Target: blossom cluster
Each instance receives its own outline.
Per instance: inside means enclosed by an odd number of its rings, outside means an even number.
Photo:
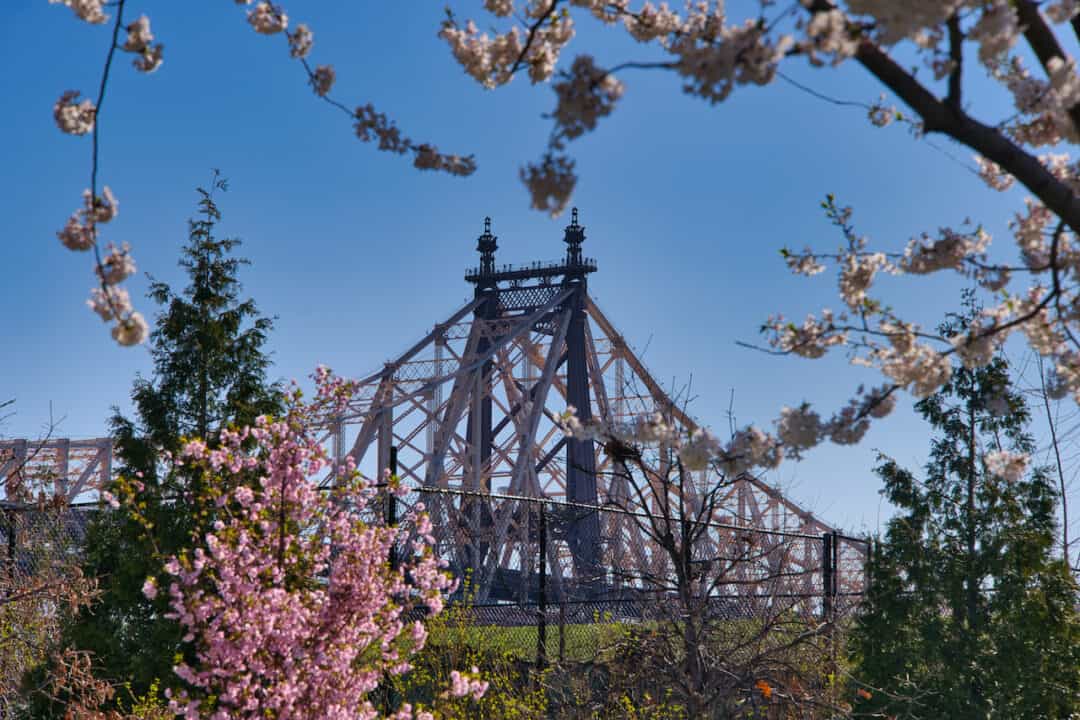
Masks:
[[[93,24],[102,24],[108,21],[109,16],[104,13],[105,0],[49,0],[50,4],[62,4],[70,8],[80,20]]]
[[[554,116],[562,134],[568,139],[572,139],[594,129],[599,118],[610,114],[624,90],[622,83],[611,74],[597,67],[591,56],[582,55],[575,58],[569,74],[553,85],[558,101]]]
[[[722,3],[688,3],[684,13],[675,12],[664,2],[658,8],[647,2],[634,12],[628,0],[574,0],[569,4],[583,8],[606,25],[620,25],[639,42],[657,42],[673,58],[668,66],[682,77],[684,90],[714,103],[724,100],[736,85],[764,85],[774,80],[777,64],[794,45],[792,36],[772,37],[763,24],[752,19],[739,24],[727,24]],[[555,0],[533,0],[507,30],[492,35],[480,31],[473,19],[461,24],[451,14],[443,23],[439,34],[465,72],[485,87],[492,88],[508,83],[517,71],[525,68],[533,84],[551,79],[561,53],[574,36],[573,16]],[[598,118],[609,114],[623,91],[622,83],[595,66],[591,57],[584,55],[577,58],[564,80],[553,85],[559,102],[553,115],[558,127],[546,157],[522,170],[521,177],[531,195],[533,208],[557,215],[565,208],[576,181],[571,160],[553,154],[563,139],[572,139],[595,127]],[[484,7],[496,17],[505,18],[513,15],[513,2],[487,2]]]
[[[988,186],[997,191],[1004,191],[1009,189],[1014,184],[1014,178],[1010,175],[1004,172],[998,164],[979,155],[975,155],[975,159],[979,167],[979,176]]]
[[[785,261],[794,274],[810,275],[819,274],[830,261],[838,267],[840,296],[851,312],[858,313],[859,324],[851,322],[846,314],[835,315],[827,309],[818,317],[810,316],[801,327],[772,316],[763,327],[774,350],[813,358],[823,356],[830,347],[843,346],[853,353],[852,362],[877,367],[888,377],[920,398],[937,390],[952,377],[949,356],[955,353],[964,366],[971,368],[988,364],[1014,329],[1022,329],[1031,348],[1051,361],[1054,394],[1060,397],[1071,393],[1080,401],[1080,348],[1070,343],[1069,326],[1080,321],[1080,297],[1076,287],[1065,284],[1065,278],[1080,277],[1080,249],[1071,233],[1050,230],[1054,215],[1043,204],[1028,197],[1025,212],[1016,214],[1010,225],[1023,264],[1021,268],[989,264],[987,254],[992,239],[981,226],[967,232],[943,227],[934,238],[926,232],[910,240],[902,252],[891,254],[868,251],[866,238],[855,238],[850,229],[850,208],[828,210],[849,238],[849,248],[837,254],[783,251]],[[923,332],[915,323],[902,321],[869,293],[880,270],[893,275],[925,275],[945,271],[955,272],[1002,296],[999,303],[983,308],[967,327],[947,338]],[[1080,188],[1080,170],[1063,155],[1043,155],[1038,160],[1063,181]],[[1051,290],[1037,280],[1024,294],[1012,295],[1005,290],[1017,269],[1036,275],[1051,274]],[[991,186],[1007,187],[996,166],[987,161],[979,163]],[[858,329],[863,337],[856,342],[851,335]]]
[[[273,35],[285,31],[288,26],[288,16],[279,6],[268,2],[258,2],[253,9],[248,12],[248,22],[257,33],[268,35]]]
[[[135,264],[130,254],[130,247],[126,243],[119,248],[110,245],[108,254],[96,266],[99,285],[91,290],[91,295],[86,304],[105,322],[113,322],[112,336],[120,345],[133,345],[144,341],[149,327],[141,314],[133,310],[129,293],[118,285],[135,272]],[[97,241],[97,229],[100,224],[108,223],[116,217],[118,210],[118,202],[109,187],[105,186],[101,196],[93,196],[89,189],[83,192],[83,207],[72,214],[65,225],[57,234],[62,244],[70,250],[85,251],[95,248]]]
[[[472,20],[467,21],[464,27],[459,27],[452,14],[443,21],[439,34],[448,44],[454,57],[467,73],[485,87],[492,88],[508,83],[519,68],[526,67],[530,79],[534,84],[550,79],[562,50],[576,34],[572,18],[567,12],[554,13],[557,3],[529,2],[522,21],[531,25],[525,34],[515,25],[507,32],[490,37],[487,33],[480,32]],[[497,17],[509,14],[507,5],[500,2],[489,8]]]
[[[1015,482],[1021,479],[1027,467],[1028,461],[1028,455],[1006,451],[992,451],[985,454],[984,461],[988,472],[1009,482]]]
[[[653,65],[674,71],[681,78],[683,91],[716,104],[726,99],[737,85],[767,85],[775,79],[779,63],[790,54],[800,54],[817,66],[828,60],[835,65],[857,54],[867,24],[860,16],[872,16],[877,40],[890,44],[912,37],[931,53],[931,62],[939,79],[951,69],[950,61],[937,53],[941,26],[952,11],[963,5],[981,12],[970,31],[988,62],[992,57],[997,68],[999,56],[1013,46],[1020,30],[1010,7],[1000,2],[988,4],[969,0],[948,3],[920,2],[913,8],[875,0],[852,0],[846,13],[840,6],[813,10],[808,22],[796,22],[797,35],[779,31],[779,22],[768,22],[762,17],[730,21],[723,3],[687,2],[682,10],[646,1],[633,8],[630,0],[531,0],[516,15],[511,0],[490,0],[483,5],[492,16],[510,23],[503,31],[483,32],[472,18],[460,23],[451,12],[438,32],[465,73],[487,88],[506,85],[519,70],[526,70],[533,83],[551,79],[561,54],[574,36],[573,16],[567,6],[581,8],[605,25],[622,27],[635,41],[656,44],[671,60]],[[544,162],[531,165],[521,173],[536,209],[558,213],[568,204],[551,200],[571,195],[576,178],[572,170],[551,173],[550,151],[560,149],[560,143],[594,128],[598,117],[608,114],[622,91],[622,82],[597,90],[595,82],[588,84],[591,66],[580,65],[576,58],[565,82],[555,83],[557,127]],[[868,106],[868,116],[874,125],[885,126],[901,115],[882,102]],[[598,77],[611,77],[600,70]]]
[[[405,154],[411,151],[414,155],[414,167],[424,170],[441,170],[453,175],[466,176],[472,174],[476,167],[474,156],[443,155],[433,146],[426,144],[417,144],[402,134],[399,128],[383,113],[377,112],[371,104],[356,108],[354,114],[356,135],[365,142],[376,142],[379,149],[397,154]]]
[[[451,671],[450,675],[451,685],[449,693],[452,697],[458,697],[471,696],[477,700],[483,697],[489,686],[489,682],[481,680],[477,677],[479,670],[476,666],[472,666],[470,674],[466,674],[456,670]]]
[[[316,372],[317,400],[305,405],[298,390],[290,394],[288,414],[279,420],[261,416],[253,426],[223,432],[218,447],[194,438],[186,443],[174,462],[201,470],[216,495],[217,518],[193,538],[192,550],[167,559],[162,578],[148,578],[142,592],[153,600],[166,585],[169,615],[181,625],[193,662],[180,661],[174,669],[185,686],[169,693],[171,710],[188,718],[375,718],[381,716],[366,697],[385,676],[408,672],[410,656],[424,646],[428,634],[421,620],[407,621],[410,610],[419,606],[438,614],[453,583],[432,551],[432,525],[420,504],[404,519],[412,528],[365,524],[355,509],[374,496],[374,488],[358,473],[350,457],[337,469],[333,493],[321,491],[316,475],[333,465],[319,441],[306,430],[317,417],[340,410],[355,388],[321,368]],[[452,675],[451,695],[481,697],[488,686],[473,673]],[[432,714],[403,704],[390,718],[430,720]],[[412,537],[409,555],[397,566],[388,562],[392,549]]]
[[[663,446],[674,451],[684,469],[691,471],[712,469],[731,478],[758,469],[773,469],[785,458],[800,460],[804,452],[828,440],[838,444],[852,444],[860,441],[869,428],[871,420],[886,417],[895,407],[894,387],[884,386],[866,391],[860,386],[856,398],[826,421],[805,402],[796,408],[785,407],[774,424],[775,432],[771,433],[752,425],[738,429],[726,443],[706,429],[677,422],[661,413],[644,414],[627,423],[607,423],[595,417],[583,422],[576,416],[576,408],[570,405],[560,418],[564,431],[572,437],[625,447]]]
[[[569,203],[577,178],[574,169],[575,163],[571,158],[565,155],[549,152],[537,163],[530,163],[520,170],[520,178],[529,190],[532,208],[548,213],[553,217],[560,215]]]
[[[96,107],[90,99],[86,98],[79,101],[80,91],[69,90],[64,92],[54,105],[54,118],[57,125],[62,132],[74,135],[85,135],[94,129],[96,114]]]
[[[152,44],[154,37],[150,29],[150,20],[144,15],[126,27],[128,36],[121,49],[138,55],[133,62],[134,67],[141,72],[150,73],[159,68],[163,60],[163,45],[159,43],[155,45]]]

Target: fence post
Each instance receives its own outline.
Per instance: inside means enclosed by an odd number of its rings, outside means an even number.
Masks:
[[[565,598],[560,602],[559,609],[559,660],[562,664],[565,660],[565,639],[566,617],[566,607]]]
[[[395,494],[390,488],[386,488],[385,522],[389,528],[397,524],[397,499]],[[397,446],[391,446],[389,453],[389,468],[391,476],[396,477],[398,470],[398,462],[397,458],[398,450]],[[398,566],[398,560],[396,550],[396,546],[391,545],[389,554],[389,558],[391,569],[396,570]]]
[[[547,535],[545,503],[541,502],[539,512],[539,583],[538,594],[539,608],[537,646],[537,668],[541,670],[546,666],[546,619],[547,599],[546,595],[547,567],[547,550],[546,545]]]
[[[866,541],[866,553],[864,563],[864,572],[862,593],[860,599],[865,600],[869,594],[871,582],[871,565],[873,558],[874,546],[872,541]]]
[[[385,487],[384,522],[389,527],[396,525],[397,517],[396,496],[390,487]],[[392,708],[396,703],[396,694],[392,686],[392,676],[383,673],[383,701],[384,713],[389,716]],[[398,450],[397,446],[391,445],[389,452],[389,470],[392,477],[396,476],[398,469],[397,454]],[[389,562],[392,570],[396,570],[398,566],[398,560],[396,550],[396,546],[392,544],[389,549]]]
[[[4,515],[6,523],[7,557],[7,562],[9,577],[12,584],[12,593],[14,593],[16,565],[17,536],[16,519],[15,510],[10,509],[5,511]]]
[[[840,575],[840,535],[835,529],[832,533],[832,560],[831,564],[832,570],[832,584],[830,589],[833,600],[833,608],[835,613],[836,607],[836,599],[839,595]]]
[[[822,579],[823,585],[822,604],[822,615],[823,621],[828,622],[832,620],[833,586],[833,578],[835,570],[833,564],[834,556],[833,549],[834,537],[832,532],[825,532],[822,537]]]

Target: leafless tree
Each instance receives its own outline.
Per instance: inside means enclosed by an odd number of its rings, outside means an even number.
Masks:
[[[88,659],[60,653],[61,628],[65,619],[92,602],[96,594],[96,582],[81,573],[76,554],[81,515],[69,509],[66,495],[57,492],[55,470],[35,462],[42,448],[53,435],[57,423],[51,421],[39,439],[29,443],[29,450],[20,457],[0,455],[0,467],[6,468],[0,479],[0,717],[14,716],[25,703],[28,694],[61,684],[68,689],[78,687],[81,691],[101,692],[86,682]],[[24,682],[28,672],[55,656],[54,672],[41,678],[37,688],[28,688]],[[0,409],[12,407],[14,400],[0,402]],[[12,416],[9,412],[0,418],[0,423]]]
[[[643,677],[665,678],[689,718],[757,717],[756,711],[772,717],[830,717],[844,709],[833,697],[827,670],[833,661],[836,614],[823,615],[821,597],[810,588],[816,577],[805,563],[808,544],[822,539],[754,528],[746,517],[723,523],[717,519],[728,515],[734,480],[717,471],[707,474],[687,468],[672,444],[633,444],[612,435],[605,439],[605,451],[614,460],[608,486],[624,490],[610,493],[612,510],[633,532],[620,534],[619,543],[634,533],[649,550],[641,549],[636,562],[618,565],[616,583],[644,600],[646,622],[628,636],[625,651],[634,657],[633,670]],[[704,486],[700,477],[719,478]]]

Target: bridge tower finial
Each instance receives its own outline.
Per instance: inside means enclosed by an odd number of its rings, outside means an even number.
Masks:
[[[478,237],[477,249],[481,257],[479,270],[481,275],[491,275],[495,272],[494,263],[494,255],[497,248],[497,238],[491,232],[491,217],[484,217],[484,233]]]
[[[581,245],[585,238],[584,227],[578,224],[578,210],[575,206],[572,210],[571,223],[565,228],[564,241],[567,245],[566,265],[571,266],[580,266],[583,262],[581,251]]]

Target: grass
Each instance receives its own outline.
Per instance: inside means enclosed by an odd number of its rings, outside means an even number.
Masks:
[[[451,621],[444,626],[431,629],[429,642],[438,645],[460,643],[485,651],[533,662],[537,658],[539,630],[537,626],[515,626],[457,625]],[[568,660],[584,661],[594,658],[600,650],[611,642],[625,626],[621,623],[597,623],[567,624],[563,626],[563,657]],[[560,638],[560,629],[557,623],[546,627],[545,648],[548,659],[559,658]]]

